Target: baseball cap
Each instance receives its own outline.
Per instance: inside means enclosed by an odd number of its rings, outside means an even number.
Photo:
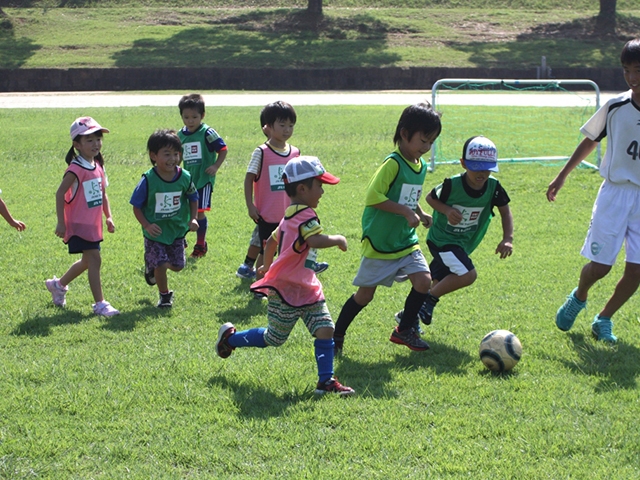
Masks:
[[[72,141],[79,135],[88,135],[100,131],[104,133],[109,133],[109,130],[101,126],[91,117],[78,117],[72,124],[70,128],[70,134]]]
[[[468,139],[464,144],[462,158],[465,162],[466,167],[472,171],[486,171],[498,172],[498,167],[497,163],[498,159],[497,149],[494,143],[490,140],[483,136],[476,136]]]
[[[285,184],[289,184],[312,178],[317,178],[320,182],[328,184],[335,184],[339,183],[340,179],[326,171],[317,157],[311,156],[300,156],[289,160],[285,166],[283,174],[283,180]]]

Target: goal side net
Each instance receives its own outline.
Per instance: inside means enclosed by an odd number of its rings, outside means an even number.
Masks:
[[[442,113],[442,132],[431,150],[431,170],[435,169],[435,165],[459,162],[464,142],[472,136],[483,135],[495,142],[499,156],[499,162],[565,162],[583,138],[580,128],[600,106],[600,89],[594,81],[583,79],[560,80],[450,79],[440,79],[432,86],[432,104],[434,109]],[[600,165],[601,151],[599,143],[597,149],[583,163],[587,166],[596,168]]]

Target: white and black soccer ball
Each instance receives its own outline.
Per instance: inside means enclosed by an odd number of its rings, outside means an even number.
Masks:
[[[479,352],[480,358],[484,365],[490,370],[494,372],[503,372],[511,370],[517,364],[521,357],[522,353],[522,347],[521,343],[515,334],[507,330],[495,330],[485,335],[480,344]]]

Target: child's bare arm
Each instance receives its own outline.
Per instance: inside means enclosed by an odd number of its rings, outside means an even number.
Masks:
[[[505,258],[511,255],[513,250],[513,219],[512,214],[508,205],[506,205],[498,208],[502,220],[503,238],[496,249],[496,254],[500,254],[501,259]]]
[[[259,266],[258,270],[261,274],[265,274],[269,269],[274,259],[277,248],[277,242],[271,234],[267,240],[265,244],[263,256],[263,265]]]
[[[0,214],[7,222],[11,226],[15,228],[19,231],[23,231],[26,227],[24,223],[16,219],[12,216],[3,200],[0,197]]]
[[[218,153],[217,159],[215,163],[206,169],[205,168],[205,172],[209,175],[213,175],[212,176],[217,174],[217,172],[226,158],[228,150],[224,149]]]
[[[410,227],[414,228],[418,226],[421,220],[418,214],[413,210],[407,206],[398,203],[391,200],[386,200],[386,201],[376,204],[370,206],[387,212],[399,215],[405,217]]]
[[[66,231],[64,220],[64,214],[65,194],[78,178],[72,173],[66,173],[56,193],[56,207],[57,223],[55,233],[59,238],[64,238]]]
[[[198,220],[197,222],[198,206],[198,202],[199,201],[195,200],[193,201],[189,201],[190,211],[190,215],[189,230],[192,231],[197,231],[199,227]]]
[[[244,192],[246,205],[248,210],[248,214],[253,221],[257,223],[259,216],[259,211],[255,205],[253,199],[253,190],[256,174],[248,172],[245,176],[244,185]]]
[[[436,211],[446,216],[448,221],[451,225],[456,225],[460,223],[463,218],[461,212],[443,202],[438,199],[434,198],[430,192],[426,198],[427,203]]]
[[[347,241],[345,237],[341,235],[335,235],[315,234],[317,235],[312,235],[306,238],[306,242],[308,243],[311,248],[329,248],[335,246],[337,246],[340,250],[345,251],[347,250]]]
[[[113,221],[112,214],[108,197],[105,191],[103,194],[103,212],[106,218],[107,231],[110,233],[114,233],[115,229],[115,225]]]
[[[426,228],[430,228],[432,224],[433,220],[431,215],[425,212],[419,204],[416,209],[416,213],[417,213],[423,226]]]
[[[549,185],[546,194],[548,201],[555,201],[557,194],[564,184],[569,173],[581,163],[597,146],[598,142],[591,140],[585,137],[575,150],[565,165],[557,176],[552,181]]]
[[[145,231],[147,231],[151,236],[156,237],[162,233],[162,229],[156,224],[150,223],[146,218],[140,208],[134,206],[133,209],[134,215]]]

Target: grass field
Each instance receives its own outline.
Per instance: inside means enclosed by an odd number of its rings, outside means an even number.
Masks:
[[[218,327],[229,320],[241,328],[266,325],[266,309],[233,274],[245,255],[252,226],[244,208],[242,181],[252,149],[263,140],[257,121],[259,108],[217,108],[206,116],[230,145],[229,158],[219,173],[210,218],[209,255],[168,278],[177,298],[170,312],[156,309],[157,291],[145,284],[142,273],[143,238],[127,201],[141,173],[150,166],[144,151],[147,136],[157,127],[180,127],[175,108],[121,108],[82,110],[4,110],[0,122],[0,189],[11,212],[29,227],[21,234],[0,223],[0,337],[0,379],[0,478],[252,478],[465,478],[482,479],[637,478],[640,473],[640,435],[638,431],[638,297],[634,297],[616,316],[615,332],[621,340],[615,347],[594,343],[589,334],[590,319],[601,309],[621,272],[620,264],[592,291],[588,312],[581,315],[570,333],[559,332],[553,322],[555,311],[575,285],[583,261],[579,254],[600,178],[592,169],[576,169],[554,204],[547,203],[543,192],[560,167],[540,164],[503,164],[497,176],[510,194],[515,222],[514,256],[501,262],[493,253],[500,237],[500,221],[494,222],[482,246],[472,255],[480,276],[474,286],[442,299],[425,336],[432,349],[418,354],[387,340],[408,289],[406,283],[382,289],[349,329],[344,355],[334,365],[341,381],[357,390],[355,398],[313,398],[316,376],[311,339],[301,324],[281,349],[240,349],[224,361],[213,352]],[[317,154],[330,171],[343,179],[338,186],[328,186],[317,211],[327,232],[346,235],[349,251],[321,250],[320,259],[332,265],[321,277],[334,319],[350,294],[359,259],[360,218],[366,181],[389,150],[400,107],[300,107],[293,143],[307,154]],[[69,147],[68,126],[80,114],[90,114],[113,132],[105,136],[104,148],[116,234],[105,234],[102,277],[105,295],[123,314],[107,319],[93,317],[87,277],[72,282],[64,311],[53,306],[43,280],[63,273],[73,260],[55,234],[54,195],[65,167],[63,156]],[[498,327],[516,332],[524,347],[523,358],[510,375],[494,376],[477,360],[481,336]],[[443,166],[427,176],[426,189],[460,170],[457,166]],[[491,137],[499,147],[509,141],[507,128],[501,137]],[[575,132],[568,133],[567,151],[574,147]]]
[[[50,68],[173,67],[198,66],[219,68],[267,66],[283,68],[374,67],[496,67],[532,69],[539,65],[544,54],[550,67],[618,67],[620,46],[640,30],[640,21],[635,0],[617,0],[619,14],[617,35],[601,38],[593,25],[599,3],[590,0],[563,2],[556,0],[460,0],[395,2],[391,0],[371,1],[338,0],[325,3],[323,19],[311,18],[306,14],[306,2],[285,0],[243,1],[148,0],[144,1],[81,1],[36,0],[8,2],[25,8],[4,8],[9,18],[0,21],[0,68]]]

